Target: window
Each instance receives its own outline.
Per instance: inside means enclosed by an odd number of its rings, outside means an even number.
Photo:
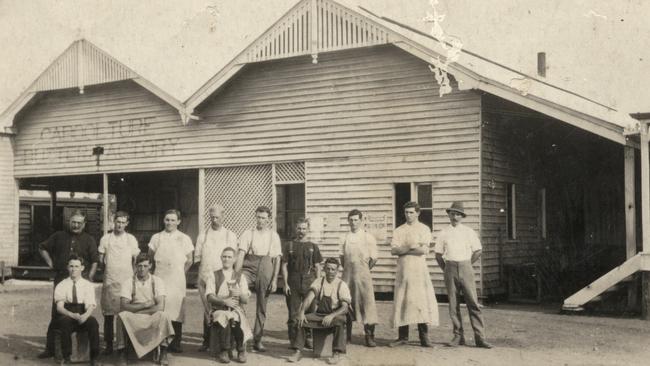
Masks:
[[[506,209],[507,219],[506,217],[508,239],[516,239],[516,189],[515,184],[509,183],[506,187]]]
[[[305,188],[304,184],[287,184],[285,185],[276,185],[277,208],[276,217],[277,232],[283,241],[292,239],[295,233],[295,222],[300,218],[305,216]]]
[[[546,239],[546,188],[539,189],[539,235],[542,239]]]
[[[425,224],[431,228],[433,227],[433,220],[432,189],[432,185],[429,183],[396,183],[394,186],[394,196],[395,200],[394,205],[395,214],[394,215],[396,228],[406,222],[403,211],[403,205],[409,201],[415,201],[420,205],[421,209],[419,217],[419,221]]]

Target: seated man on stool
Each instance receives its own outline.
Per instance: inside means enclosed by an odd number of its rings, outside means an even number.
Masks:
[[[99,330],[97,320],[91,315],[96,306],[95,295],[95,290],[92,284],[87,280],[81,277],[81,274],[84,269],[83,259],[75,255],[71,255],[68,261],[68,267],[69,277],[60,282],[56,287],[54,293],[54,300],[56,304],[57,316],[53,327],[60,332],[61,340],[61,347],[63,359],[63,364],[70,364],[70,358],[72,350],[71,336],[73,332],[77,332],[81,330],[87,330],[90,344],[90,365],[95,365],[96,360],[99,350]]]
[[[296,343],[297,349],[293,356],[289,358],[288,362],[297,362],[302,358],[301,351],[304,345],[305,331],[303,327],[312,328],[334,328],[333,355],[328,361],[329,364],[335,364],[339,362],[342,354],[346,352],[347,335],[346,330],[346,316],[351,300],[351,295],[347,284],[337,277],[340,262],[335,258],[330,258],[325,261],[324,271],[326,276],[317,279],[313,282],[307,295],[303,302],[298,315],[299,329]],[[314,299],[316,303],[316,312],[305,315],[305,309],[309,309]]]
[[[235,260],[235,249],[231,247],[226,247],[221,252],[222,269],[215,271],[213,276],[206,278],[206,291],[207,301],[212,305],[211,322],[216,331],[216,338],[219,348],[218,360],[222,363],[229,363],[233,339],[238,353],[236,360],[241,363],[246,363],[245,344],[253,336],[244,310],[239,304],[246,304],[250,296],[246,277],[235,271],[233,267]],[[210,335],[211,343],[215,341],[212,337],[214,333]]]
[[[174,334],[172,322],[164,311],[166,291],[163,281],[150,273],[151,265],[151,257],[146,253],[140,253],[136,258],[136,272],[135,276],[121,284],[121,311],[118,315],[118,329],[122,328],[124,332],[118,332],[117,339],[117,350],[121,349],[120,364],[127,364],[127,341],[131,343],[139,359],[160,345],[160,354],[156,361],[163,365],[168,365],[167,352],[167,347],[169,340]]]

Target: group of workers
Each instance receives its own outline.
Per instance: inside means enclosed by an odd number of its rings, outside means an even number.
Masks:
[[[186,301],[186,274],[193,262],[199,262],[197,287],[203,306],[203,342],[199,351],[213,351],[220,363],[246,362],[246,344],[250,339],[255,352],[267,351],[262,341],[267,313],[267,297],[278,289],[278,275],[281,271],[288,312],[288,337],[293,354],[286,360],[297,363],[302,357],[303,348],[312,348],[312,329],[331,328],[333,334],[331,364],[338,364],[351,338],[352,325],[355,320],[363,325],[366,347],[376,347],[375,328],[379,322],[371,273],[379,258],[375,236],[364,229],[363,213],[356,209],[348,212],[349,231],[341,237],[338,257],[324,259],[317,244],[310,240],[308,219],[299,219],[295,224],[295,237],[283,245],[278,234],[272,229],[271,210],[262,205],[255,210],[255,227],[244,232],[240,237],[223,226],[225,211],[222,206],[216,205],[209,208],[209,226],[198,235],[195,248],[190,237],[177,229],[182,217],[178,210],[168,210],[164,217],[164,230],[151,236],[147,252],[141,252],[135,237],[125,231],[129,223],[129,214],[120,210],[113,216],[113,230],[102,237],[98,248],[91,236],[84,232],[85,218],[81,212],[74,212],[70,218],[68,230],[57,232],[39,245],[44,261],[54,270],[54,297],[51,322],[48,327],[46,349],[38,358],[54,356],[55,334],[60,335],[63,363],[69,363],[71,354],[71,333],[86,330],[90,346],[90,363],[94,365],[99,354],[99,325],[91,314],[96,305],[92,281],[99,264],[105,267],[101,299],[104,327],[105,355],[119,349],[121,364],[128,363],[128,350],[132,349],[139,358],[153,351],[155,360],[161,364],[168,364],[167,352],[182,353],[181,344]],[[441,230],[434,245],[430,228],[419,221],[420,207],[416,202],[407,202],[403,208],[406,222],[393,231],[391,254],[397,257],[392,326],[398,329],[398,338],[387,346],[394,347],[408,343],[409,325],[417,325],[420,346],[431,347],[427,327],[439,325],[438,306],[426,259],[430,248],[434,248],[437,263],[444,272],[454,336],[448,346],[464,345],[465,341],[460,313],[459,292],[464,295],[477,348],[493,348],[485,339],[482,314],[478,303],[472,264],[481,257],[481,244],[475,231],[461,223],[465,213],[461,202],[455,202],[447,209],[450,225]],[[255,319],[252,328],[244,308],[253,291],[256,297]]]

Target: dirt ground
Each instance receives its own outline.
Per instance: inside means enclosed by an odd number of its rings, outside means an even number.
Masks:
[[[623,318],[568,315],[559,315],[557,306],[542,306],[499,304],[484,307],[488,339],[497,348],[488,350],[471,347],[448,348],[443,344],[451,338],[451,326],[446,305],[440,304],[440,326],[431,328],[429,336],[436,346],[432,349],[419,348],[416,329],[411,330],[411,345],[395,349],[386,347],[388,342],[396,337],[396,331],[388,325],[392,308],[391,302],[379,301],[378,306],[381,322],[376,332],[380,347],[369,349],[363,346],[362,327],[355,324],[353,340],[341,365],[579,365],[650,365],[650,323],[632,318]],[[44,348],[46,327],[50,317],[51,284],[40,282],[13,282],[0,287],[0,365],[16,365],[55,364],[53,359],[42,361],[34,358]],[[270,351],[263,354],[249,352],[248,365],[286,365],[286,359],[290,354],[285,325],[287,314],[283,295],[271,295],[264,343]],[[201,307],[196,290],[188,290],[189,304],[184,332],[184,353],[170,356],[171,365],[214,365],[215,361],[197,350],[201,340]],[[325,365],[323,361],[310,358],[306,351],[306,357],[300,362],[304,365]],[[99,364],[111,365],[116,363],[115,357],[103,357]],[[468,344],[472,345],[471,332],[467,332]],[[254,304],[249,304],[248,313],[253,314]],[[102,322],[101,312],[95,311],[97,319]],[[470,329],[464,309],[466,329]],[[139,361],[137,365],[146,365],[150,362]]]

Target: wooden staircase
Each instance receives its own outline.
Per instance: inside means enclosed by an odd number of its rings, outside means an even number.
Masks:
[[[633,280],[633,275],[640,271],[650,271],[650,252],[640,252],[619,266],[613,269],[587,286],[566,299],[563,304],[562,309],[566,311],[580,311],[584,310],[583,305],[591,301],[597,301],[601,300],[604,293],[614,291],[618,289],[627,283]]]

